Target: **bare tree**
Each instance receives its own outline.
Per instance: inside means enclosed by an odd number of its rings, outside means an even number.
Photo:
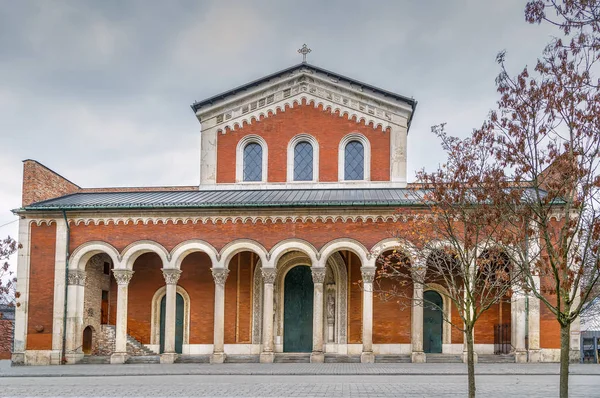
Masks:
[[[11,270],[8,260],[18,249],[18,245],[16,241],[9,236],[0,242],[0,304],[16,305],[16,299],[18,295],[16,291],[16,278]]]

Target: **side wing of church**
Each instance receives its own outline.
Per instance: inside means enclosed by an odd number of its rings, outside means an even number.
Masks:
[[[20,364],[51,364],[88,362],[93,357],[120,364],[142,356],[165,363],[187,360],[220,362],[253,361],[404,361],[422,362],[429,358],[461,358],[464,349],[463,334],[444,322],[442,314],[414,305],[381,299],[372,289],[379,255],[398,248],[408,254],[416,248],[393,238],[389,232],[412,228],[397,212],[398,207],[419,205],[406,178],[407,138],[417,101],[308,64],[303,63],[191,105],[201,125],[200,186],[84,189],[33,160],[24,161],[23,202],[20,209],[18,271],[19,305],[16,310],[13,362]],[[559,325],[532,299],[517,298],[490,308],[474,331],[478,355],[509,354],[518,361],[554,361],[559,357]],[[454,320],[457,312],[441,293],[426,290],[429,299],[438,301]],[[402,287],[407,296],[424,294],[411,284]]]

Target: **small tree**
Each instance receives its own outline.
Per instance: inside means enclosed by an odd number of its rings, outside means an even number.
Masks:
[[[522,233],[507,223],[503,216],[504,209],[497,204],[497,196],[505,203],[505,192],[511,195],[511,182],[505,178],[504,171],[494,163],[490,146],[483,145],[475,136],[463,140],[448,136],[443,125],[432,128],[439,138],[448,157],[447,162],[432,173],[422,171],[418,173],[418,182],[412,196],[423,205],[419,210],[399,210],[412,222],[408,232],[399,231],[394,234],[398,239],[412,242],[416,247],[410,254],[414,262],[409,263],[407,254],[397,251],[380,256],[380,269],[375,289],[384,297],[391,299],[407,291],[398,287],[412,282],[419,293],[398,301],[426,307],[436,307],[444,316],[444,320],[464,334],[467,351],[466,360],[468,366],[469,396],[474,398],[476,390],[474,368],[474,327],[484,313],[510,296],[517,273],[500,247],[520,241]],[[453,304],[457,317],[453,317],[447,310],[433,303],[423,301],[422,292],[432,287]],[[388,288],[387,278],[396,282],[396,288]],[[442,284],[444,291],[434,288]]]
[[[16,289],[16,279],[9,267],[8,258],[17,251],[18,246],[16,241],[9,236],[0,242],[0,304],[4,304],[15,305],[17,296]]]

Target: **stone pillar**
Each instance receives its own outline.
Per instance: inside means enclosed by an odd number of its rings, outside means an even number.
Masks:
[[[261,268],[263,280],[263,307],[262,350],[260,356],[260,363],[272,363],[274,359],[273,344],[273,297],[273,285],[276,274],[276,268],[266,268]]]
[[[162,270],[166,285],[166,298],[165,313],[164,352],[161,354],[160,363],[174,363],[178,355],[175,349],[176,310],[177,284],[182,271],[175,269],[163,268]]]
[[[361,363],[374,363],[374,356],[372,344],[373,307],[373,285],[376,269],[375,267],[365,267],[361,267],[363,290],[363,303],[362,326],[362,340],[363,348],[361,356]]]
[[[541,362],[540,339],[540,299],[530,294],[529,299],[528,339],[529,358],[529,362]],[[540,280],[539,276],[533,276],[534,282],[539,289]]]
[[[580,336],[581,332],[581,326],[580,317],[578,317],[571,323],[570,330],[570,347],[569,358],[571,363],[579,363],[581,359],[581,340]],[[580,288],[578,287],[575,294],[571,309],[572,308],[576,308],[580,303]]]
[[[67,253],[68,255],[67,240],[68,230],[66,221],[63,217],[55,219],[56,225],[55,261],[54,272],[54,292],[53,311],[52,342],[52,351],[50,363],[57,365],[61,363],[63,346],[63,335],[66,331],[64,330],[65,304],[65,291],[69,287],[65,286],[66,281]],[[70,266],[77,268],[77,263]],[[83,357],[83,352],[80,356]]]
[[[111,356],[111,364],[124,364],[128,357],[127,350],[127,322],[128,300],[128,285],[135,271],[124,269],[114,269],[113,274],[118,285],[117,296],[116,324],[115,345],[115,351]]]
[[[68,275],[68,292],[67,313],[66,332],[65,351],[64,356],[67,362],[71,364],[75,363],[82,359],[84,355],[82,350],[83,316],[85,285],[85,271],[77,269],[70,269]]]
[[[225,307],[225,284],[229,271],[227,268],[211,268],[212,273],[215,284],[214,324],[213,353],[211,357],[211,363],[223,363],[225,359],[224,346],[224,329]]]
[[[411,344],[412,348],[411,361],[414,363],[422,363],[426,362],[426,355],[423,351],[423,314],[424,310],[423,293],[423,282],[426,269],[423,267],[416,267],[412,269],[413,275],[413,293],[411,325]]]
[[[521,292],[515,292],[512,297],[511,302],[511,311],[514,311],[513,322],[511,328],[514,332],[514,338],[515,360],[516,363],[520,363],[527,362],[527,351],[525,343],[527,318],[526,311],[526,296]]]
[[[30,228],[30,220],[22,217],[19,221],[18,241],[20,245],[17,254],[17,283],[16,290],[20,293],[20,297],[15,301],[19,304],[15,309],[15,313],[13,351],[11,360],[14,365],[25,365],[25,354],[27,335],[29,287],[30,256],[29,252]]]
[[[313,350],[310,359],[311,363],[324,363],[323,336],[323,329],[324,327],[323,322],[324,292],[324,288],[323,284],[326,276],[326,268],[322,267],[311,267],[314,288],[313,311]]]

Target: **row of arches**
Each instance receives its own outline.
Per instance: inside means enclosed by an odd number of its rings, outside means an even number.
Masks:
[[[320,157],[319,144],[316,138],[309,134],[302,133],[293,137],[288,144],[287,155],[287,182],[319,182]],[[350,133],[340,140],[338,148],[338,181],[370,181],[371,145],[367,137],[359,133]],[[268,168],[268,147],[265,139],[258,135],[251,134],[241,138],[237,145],[236,154],[236,182],[268,182],[267,172]]]

